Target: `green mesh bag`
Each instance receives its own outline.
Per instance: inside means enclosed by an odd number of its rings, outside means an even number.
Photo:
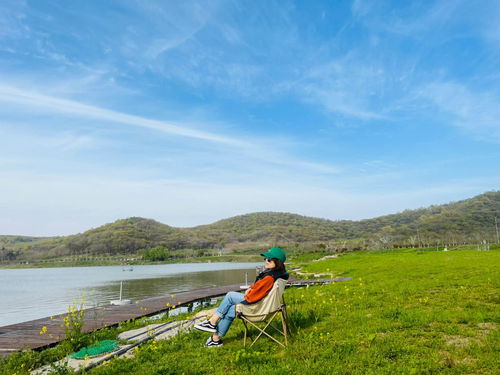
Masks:
[[[82,359],[95,357],[101,355],[105,353],[111,352],[118,348],[118,341],[114,340],[104,340],[100,342],[88,347],[84,347],[77,352],[70,354],[70,358],[75,359]]]

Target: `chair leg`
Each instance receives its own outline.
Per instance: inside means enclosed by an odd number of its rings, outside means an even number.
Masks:
[[[248,327],[244,319],[242,319],[242,321],[244,325],[244,347],[246,347],[247,336],[248,332]]]
[[[286,325],[285,315],[282,310],[282,312],[281,316],[283,331],[285,343],[285,347],[286,346],[288,345],[287,334],[287,323]]]
[[[278,344],[284,347],[286,347],[287,346],[272,336],[268,333],[266,331],[262,330],[258,337],[254,340],[250,346],[252,346],[258,339],[262,334],[266,335],[269,338]]]
[[[267,328],[269,326],[276,315],[275,313],[273,316],[265,326],[264,328],[261,328],[251,322],[249,323],[251,324],[260,331],[256,338],[255,338],[250,346],[251,346],[260,338],[262,334],[266,334],[268,336],[272,338],[270,335],[265,332],[265,331]]]
[[[266,333],[266,329],[270,326],[272,327],[282,334],[284,334],[279,330],[277,329],[273,326],[271,324],[274,319],[279,312],[278,310],[269,320],[266,325],[262,328],[250,321],[248,321],[249,324],[254,327],[259,331],[259,333],[255,339],[254,339],[250,345],[250,347],[254,345],[257,341],[263,334],[280,345],[284,347],[286,347],[286,345],[276,339],[267,332]]]
[[[284,337],[285,346],[289,345],[288,344],[288,337],[290,332],[286,317],[286,312],[284,311],[279,311],[282,324],[282,329],[280,329],[276,327],[272,324],[270,324],[271,329],[272,328]]]
[[[266,325],[262,328],[257,325],[253,322],[246,319],[247,318],[243,315],[238,316],[242,321],[244,325],[244,345],[246,348],[247,336],[252,341],[250,347],[254,345],[262,335],[266,335],[266,336],[280,345],[284,347],[288,346],[288,336],[292,337],[291,336],[291,332],[287,320],[287,316],[286,305],[284,305],[281,310],[276,311],[271,318],[267,320]],[[284,336],[284,343],[278,340],[272,336],[266,330],[270,327],[275,330],[280,334]],[[282,322],[282,330],[276,327],[272,323],[278,314],[282,315],[280,317]],[[252,339],[249,334],[249,325],[255,327],[259,332],[255,339]]]
[[[287,332],[291,339],[292,335],[291,329],[289,324],[288,315],[286,307],[286,305],[283,305],[282,312],[282,316],[284,320],[284,327],[285,325],[288,331],[289,332]]]

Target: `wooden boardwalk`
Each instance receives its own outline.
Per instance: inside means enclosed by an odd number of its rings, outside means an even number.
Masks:
[[[148,298],[140,300],[133,300],[132,304],[123,306],[105,305],[85,310],[85,323],[82,331],[89,332],[98,329],[115,326],[121,322],[157,314],[169,310],[174,306],[185,305],[200,300],[223,295],[230,291],[240,291],[240,283],[222,286],[200,289],[169,295]],[[52,317],[48,317],[16,324],[0,327],[0,356],[5,356],[15,351],[26,349],[41,349],[55,345],[64,339],[64,329],[62,325],[67,314],[61,314]],[[329,283],[347,280],[351,278],[338,278],[334,279],[325,279],[307,280],[289,279],[289,286],[303,286]],[[41,335],[42,327],[46,327],[46,332]]]

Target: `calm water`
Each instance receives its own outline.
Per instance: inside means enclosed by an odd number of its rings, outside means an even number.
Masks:
[[[12,324],[66,312],[68,306],[78,299],[84,298],[86,307],[108,304],[110,300],[119,298],[120,281],[123,280],[123,297],[128,299],[141,298],[165,294],[173,294],[183,291],[206,287],[237,283],[243,284],[245,280],[245,272],[248,272],[248,278],[251,283],[255,277],[255,267],[259,263],[205,263],[201,264],[174,264],[133,266],[133,272],[119,266],[28,269],[0,269],[0,326]]]

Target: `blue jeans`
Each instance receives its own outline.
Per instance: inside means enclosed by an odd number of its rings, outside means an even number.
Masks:
[[[218,321],[217,328],[217,334],[222,337],[226,334],[230,327],[233,321],[236,316],[235,307],[236,304],[241,303],[244,299],[244,294],[237,292],[228,292],[224,298],[220,305],[216,311],[216,315],[222,318]]]

